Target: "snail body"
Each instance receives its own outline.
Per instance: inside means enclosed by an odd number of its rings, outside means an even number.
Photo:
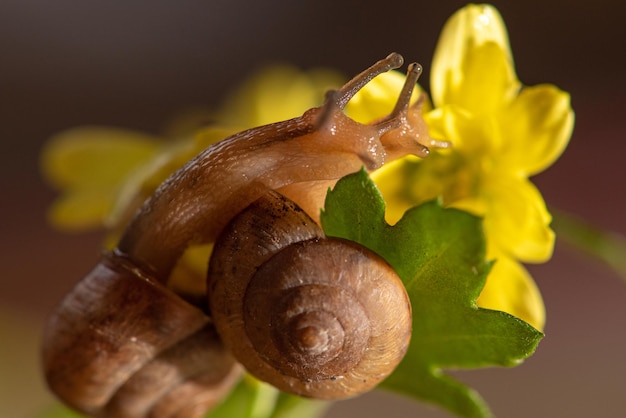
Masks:
[[[341,399],[357,395],[374,387],[394,370],[406,353],[411,335],[411,307],[405,288],[394,270],[376,254],[357,244],[344,240],[326,237],[314,221],[294,203],[276,192],[269,192],[240,213],[226,228],[218,240],[209,266],[208,283],[210,307],[214,323],[224,343],[249,372],[283,390],[294,394],[322,399]]]
[[[226,311],[218,297],[209,294],[211,311],[183,299],[168,287],[169,274],[188,245],[214,242],[234,217],[259,199],[276,189],[297,201],[311,215],[321,208],[326,189],[340,178],[365,167],[370,171],[406,154],[427,156],[429,146],[448,146],[430,139],[420,114],[420,104],[409,107],[411,94],[421,68],[410,64],[406,82],[394,110],[387,117],[370,124],[360,124],[344,115],[343,109],[352,96],[378,74],[400,66],[403,60],[399,54],[391,54],[328,95],[324,105],[307,111],[301,117],[255,128],[232,136],[206,149],[166,180],[144,204],[131,221],[114,251],[104,255],[101,262],[64,298],[47,323],[43,344],[44,368],[48,385],[63,401],[82,412],[97,417],[197,417],[228,392],[242,371],[238,363],[254,357],[272,366],[262,365],[256,375],[273,383],[274,370],[288,377],[275,386],[305,396],[331,398],[349,397],[376,384],[391,371],[365,367],[373,352],[392,350],[394,355],[379,357],[395,366],[402,356],[409,331],[384,320],[382,328],[370,325],[364,334],[342,337],[362,321],[348,319],[320,334],[313,325],[294,326],[301,339],[281,341],[298,351],[285,367],[265,354],[240,353],[237,362],[231,353],[238,352],[225,325],[213,326],[213,312]],[[310,218],[296,220],[307,223],[310,237],[293,239],[297,257],[316,252],[332,255],[339,251],[334,240],[328,240]],[[209,293],[214,289],[231,294],[216,278],[229,270],[219,259],[233,249],[220,240],[212,255]],[[374,254],[361,248],[348,248],[355,265],[369,266],[367,259],[375,259],[386,274],[394,272]],[[383,287],[376,291],[400,302],[402,318],[406,318],[408,302],[404,293]],[[367,341],[373,348],[361,349],[362,357],[344,358],[338,353],[358,342]],[[318,364],[316,377],[310,377],[294,365],[298,363]],[[378,343],[381,331],[396,330],[391,342]],[[283,241],[292,239],[271,228],[262,233]],[[325,269],[342,271],[344,259],[337,259]],[[342,340],[341,349],[326,350],[325,345]],[[265,298],[263,284],[250,293]],[[269,314],[264,311],[247,311],[251,318]],[[324,286],[344,278],[326,276]],[[267,342],[257,342],[246,347],[260,348]],[[385,298],[376,302],[376,309],[387,303]],[[367,381],[358,389],[349,388],[360,381]],[[357,288],[371,279],[358,279]],[[350,304],[346,295],[338,304]],[[230,317],[225,323],[238,322]],[[355,245],[343,242],[347,248]]]
[[[189,245],[213,242],[221,230],[232,217],[268,191],[299,185],[300,195],[312,183],[323,183],[322,191],[342,177],[365,167],[370,171],[379,168],[384,164],[407,154],[425,156],[429,153],[426,144],[445,145],[430,139],[419,113],[420,105],[409,108],[410,97],[422,68],[414,64],[410,65],[406,82],[395,109],[390,115],[372,124],[361,124],[347,117],[343,112],[345,105],[354,94],[378,74],[400,66],[403,61],[401,55],[393,53],[354,78],[340,89],[329,93],[326,101],[322,106],[308,110],[300,117],[255,128],[233,135],[211,146],[190,161],[161,185],[150,199],[145,203],[126,230],[118,246],[120,252],[150,268],[153,275],[165,281],[179,257]],[[309,210],[314,212],[319,210],[323,196],[318,196]],[[291,193],[298,193],[292,188]]]

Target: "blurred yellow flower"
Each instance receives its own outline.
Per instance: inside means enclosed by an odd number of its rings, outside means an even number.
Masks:
[[[41,165],[44,176],[54,187],[63,191],[48,211],[49,220],[54,225],[67,230],[80,230],[104,226],[115,205],[115,198],[127,182],[130,175],[137,169],[138,165],[153,158],[157,155],[160,144],[158,139],[142,133],[116,128],[86,126],[66,131],[54,136],[47,144],[41,154]]]
[[[424,114],[432,137],[452,141],[453,149],[434,152],[424,160],[408,157],[377,171],[373,176],[384,196],[388,206],[388,220],[393,223],[401,217],[405,210],[422,202],[440,197],[445,205],[462,209],[484,218],[484,226],[488,244],[488,256],[497,260],[478,302],[479,306],[505,311],[525,320],[538,329],[543,329],[545,319],[543,302],[535,283],[520,262],[545,262],[552,256],[555,235],[550,228],[551,217],[540,193],[527,178],[550,166],[565,149],[573,130],[574,117],[568,94],[551,85],[523,87],[516,76],[505,25],[496,9],[488,5],[470,5],[456,12],[445,25],[436,48],[431,70],[431,82],[433,109]],[[392,104],[396,96],[390,93],[378,99]]]

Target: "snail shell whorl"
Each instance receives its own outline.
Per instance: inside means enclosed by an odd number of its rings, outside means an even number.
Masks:
[[[240,377],[241,373],[240,367],[234,365],[234,360],[221,343],[213,326],[209,324],[196,333],[165,350],[136,372],[118,389],[112,399],[107,403],[104,416],[119,418],[143,418],[147,416],[154,418],[188,418],[205,416],[207,410],[222,401]]]
[[[48,321],[44,334],[43,349],[43,362],[48,385],[62,399],[74,408],[91,416],[123,418],[164,417],[200,417],[232,388],[240,374],[240,369],[220,341],[209,319],[204,312],[180,298],[160,283],[143,274],[130,261],[109,253],[67,296]]]
[[[406,353],[411,333],[411,313],[409,300],[404,287],[394,270],[380,257],[358,244],[338,239],[326,238],[318,226],[292,202],[274,191],[254,203],[230,223],[216,244],[209,270],[210,307],[216,327],[226,345],[249,372],[285,391],[304,396],[325,399],[339,399],[357,395],[371,389],[391,373]]]

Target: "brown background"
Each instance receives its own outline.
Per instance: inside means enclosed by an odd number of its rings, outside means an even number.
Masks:
[[[1,0],[0,5],[0,193],[0,258],[4,270],[0,283],[0,417],[29,417],[48,401],[37,373],[37,338],[46,313],[97,258],[100,234],[63,235],[46,226],[43,213],[55,194],[41,181],[37,164],[38,151],[46,139],[55,132],[81,124],[103,124],[135,128],[157,133],[166,119],[189,105],[215,106],[231,86],[261,65],[284,60],[302,67],[333,66],[351,75],[393,50],[426,65],[423,83],[427,85],[430,58],[443,21],[464,2],[407,1],[387,2],[329,1],[167,1]],[[626,234],[624,181],[626,177],[624,54],[626,43],[625,7],[621,1],[565,2],[557,0],[496,1],[508,25],[519,76],[526,85],[550,81],[571,92],[578,120],[570,148],[556,165],[535,179],[550,205],[582,215],[601,226]],[[474,385],[488,400],[499,417],[619,417],[626,411],[626,334],[626,284],[613,273],[560,243],[552,262],[531,268],[548,305],[547,335],[536,355],[519,368],[456,373],[458,377]],[[444,417],[446,413],[387,395],[376,394],[336,405],[329,417],[364,417],[397,416]]]

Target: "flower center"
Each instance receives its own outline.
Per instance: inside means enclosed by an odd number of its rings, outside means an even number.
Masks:
[[[462,200],[478,196],[483,171],[480,166],[480,161],[471,159],[459,152],[454,150],[444,154],[434,153],[426,159],[416,162],[411,162],[412,179],[407,180],[407,188],[410,192],[412,201],[417,204],[441,197],[444,205],[448,206]]]

